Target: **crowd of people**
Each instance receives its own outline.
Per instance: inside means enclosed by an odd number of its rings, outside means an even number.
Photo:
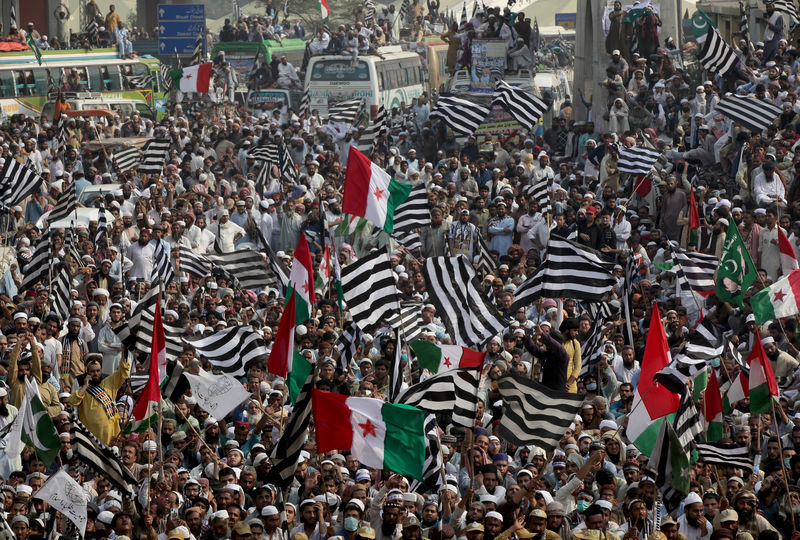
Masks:
[[[80,484],[89,498],[86,538],[117,540],[324,540],[514,540],[702,540],[794,537],[800,518],[800,413],[796,405],[800,341],[795,318],[756,325],[749,302],[751,295],[783,277],[778,226],[800,256],[800,154],[795,158],[799,62],[771,1],[767,2],[765,43],[739,45],[742,79],[710,77],[692,91],[690,76],[672,62],[670,37],[660,49],[644,38],[635,51],[621,24],[626,15],[618,1],[610,16],[608,72],[591,97],[581,94],[585,118],[568,101],[543,132],[480,147],[475,137],[458,138],[431,115],[427,95],[390,114],[387,132],[377,135],[368,156],[398,183],[426,186],[431,221],[418,230],[420,247],[411,250],[370,225],[352,228],[342,206],[348,158],[365,128],[336,124],[289,108],[258,118],[244,111],[221,117],[171,100],[163,120],[118,116],[91,121],[70,117],[63,130],[19,115],[0,127],[0,160],[24,163],[44,178],[43,188],[1,216],[5,250],[0,265],[0,429],[11,428],[26,397],[26,381],[34,380],[63,445],[50,466],[29,447],[15,460],[0,452],[5,537],[26,540],[79,533],[35,494],[61,468]],[[167,252],[176,277],[163,290],[163,322],[194,339],[234,326],[251,325],[270,350],[275,344],[287,291],[272,287],[245,289],[218,272],[200,278],[182,270],[181,249],[201,255],[252,249],[290,268],[297,245],[304,236],[318,271],[326,248],[344,269],[376,248],[389,248],[399,299],[420,304],[421,339],[441,345],[454,343],[432,301],[422,270],[428,257],[461,254],[477,262],[485,243],[493,262],[480,276],[480,291],[505,319],[508,328],[487,343],[473,427],[455,427],[446,413],[437,415],[444,467],[434,485],[362,465],[349,449],[317,453],[313,424],[289,484],[269,483],[274,451],[294,413],[285,381],[266,371],[266,356],[250,364],[240,382],[252,395],[224,419],[209,416],[189,389],[160,401],[161,424],[140,434],[126,432],[149,360],[124,348],[117,331],[152,287],[158,247]],[[776,416],[750,413],[748,398],[731,403],[720,442],[746,447],[755,467],[715,467],[697,458],[691,463],[689,492],[677,509],[665,509],[647,458],[627,436],[635,395],[654,384],[640,379],[654,304],[659,307],[671,352],[679,352],[702,315],[731,345],[707,363],[725,396],[745,366],[740,362],[760,339],[781,386]],[[380,331],[362,335],[351,363],[342,367],[340,342],[350,314],[333,283],[323,284],[310,319],[294,329],[295,349],[317,368],[316,388],[353,396],[388,399],[397,343],[385,320]],[[515,306],[515,292],[545,260],[551,235],[574,239],[613,265],[617,283],[607,313],[571,298],[547,298],[528,306]],[[532,441],[519,447],[497,435],[502,406],[497,381],[505,372],[530,377],[550,389],[583,395],[581,410],[552,453]],[[679,249],[721,257],[730,224],[734,222],[760,274],[740,308],[713,295],[698,300],[680,294],[670,254]],[[71,449],[71,430],[80,420],[145,487],[132,499]],[[169,142],[160,174],[121,171],[114,153],[85,143],[102,137],[148,137]],[[115,184],[89,204],[105,207],[108,234],[98,234],[101,223],[75,224],[74,230],[48,227],[47,215],[73,183],[78,198],[94,185]],[[783,113],[764,133],[749,132],[714,109],[727,90],[781,106]],[[467,33],[508,38],[513,62],[520,38],[526,61],[532,47],[526,19],[508,10],[490,9],[468,24]],[[414,0],[404,22],[379,10],[372,28],[359,21],[343,30],[368,40],[413,30],[418,21],[443,21],[436,2],[424,7]],[[268,0],[266,16],[225,23],[220,39],[248,39],[253,30],[303,38],[302,24],[277,29],[277,9]],[[617,170],[620,146],[646,144],[665,152],[645,180]],[[254,150],[267,144],[285,145],[299,177],[293,183],[274,170],[264,183]],[[69,268],[69,315],[58,316],[50,276]],[[177,359],[191,375],[217,369],[188,342]],[[407,347],[401,358],[402,387],[411,386],[427,376]],[[45,256],[53,269],[31,282],[37,248],[44,234],[52,244]],[[649,11],[635,28],[646,38],[659,35],[657,17]],[[452,69],[464,60],[457,27],[445,33],[453,46]],[[581,353],[600,330],[601,353],[590,361]],[[547,182],[548,209],[525,188]],[[701,219],[697,235],[690,228],[691,190]],[[310,44],[336,40],[323,29]],[[636,261],[636,275],[624,275],[629,258]]]

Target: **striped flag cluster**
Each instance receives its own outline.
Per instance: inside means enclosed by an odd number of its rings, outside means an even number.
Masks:
[[[162,89],[168,93],[172,88],[173,84],[172,78],[170,76],[170,69],[169,65],[165,63],[161,63],[159,70],[159,75]]]
[[[385,134],[386,130],[387,114],[384,106],[382,104],[378,106],[378,110],[376,116],[373,121],[361,134],[358,141],[358,150],[363,153],[367,154],[373,151],[375,144],[375,140],[379,137]]]
[[[737,64],[738,59],[734,51],[725,41],[716,29],[709,25],[709,29],[703,46],[698,56],[699,61],[704,68],[709,71],[720,75],[724,75]]]
[[[145,144],[143,149],[143,153],[139,167],[139,172],[146,174],[157,174],[161,172],[166,160],[167,155],[170,145],[170,141],[166,140],[152,139]]]
[[[715,281],[715,275],[718,264],[718,260],[715,256],[696,252],[689,252],[682,250],[673,250],[673,257],[675,262],[678,266],[677,273],[677,277],[681,285],[686,284],[681,289],[688,288],[701,295],[705,296],[715,292],[716,288]]]
[[[136,147],[131,146],[118,151],[113,154],[113,158],[116,163],[116,165],[120,172],[125,172],[138,165],[140,160],[139,151]]]
[[[363,111],[363,98],[356,98],[339,102],[329,107],[329,122],[341,122],[353,125],[356,124]]]
[[[700,440],[704,432],[703,425],[703,421],[700,414],[695,405],[692,393],[686,389],[682,394],[678,410],[676,413],[673,425],[677,436],[683,450],[687,455],[691,452],[693,445]]]
[[[265,259],[261,254],[251,249],[243,249],[220,255],[206,255],[207,259],[213,264],[214,272],[219,272],[223,275],[238,288],[255,290],[276,285],[276,278],[269,268]]]
[[[495,88],[492,101],[492,105],[501,105],[512,117],[529,131],[534,129],[539,119],[548,109],[548,105],[535,95],[522,89],[510,85],[503,80],[499,80]]]
[[[149,89],[152,85],[153,81],[153,77],[149,72],[144,74],[134,75],[126,75],[125,78],[127,82],[131,89]]]
[[[448,370],[438,373],[408,388],[399,394],[395,403],[410,405],[432,413],[447,413],[452,415],[451,421],[456,426],[470,427],[474,425],[478,386],[480,377],[479,370],[475,368],[464,368]]]
[[[621,144],[619,151],[619,157],[617,167],[619,171],[639,175],[644,175],[648,174],[661,156],[661,152],[657,150],[653,150],[638,146],[628,148]]]
[[[23,165],[16,160],[16,159],[6,159],[0,174],[0,204],[11,207],[21,202],[30,195],[39,192],[43,181],[43,178],[33,170]]]
[[[476,273],[483,278],[489,274],[493,274],[497,268],[497,261],[492,256],[489,248],[479,231],[476,231],[478,242],[478,247],[479,251],[478,256],[478,261],[476,265]]]
[[[545,260],[531,277],[526,280],[515,292],[516,298],[511,310],[530,305],[540,297],[551,298],[570,298],[589,301],[601,301],[606,294],[611,292],[616,283],[616,278],[612,275],[613,263],[606,262],[599,253],[584,246],[556,235],[551,235]]]
[[[250,326],[246,325],[227,328],[208,336],[197,338],[184,338],[183,341],[194,348],[197,353],[209,360],[212,365],[223,373],[238,377],[246,374],[247,370],[253,364],[260,362],[265,363],[267,358],[267,349],[263,337]]]
[[[300,456],[305,444],[312,412],[312,392],[314,385],[315,374],[312,369],[303,386],[292,409],[291,416],[283,433],[273,448],[271,455],[272,466],[267,475],[265,482],[278,486],[282,489],[286,488],[293,482],[296,469]]]
[[[337,351],[340,364],[343,372],[347,373],[349,364],[354,358],[363,335],[357,324],[351,322],[344,328],[342,333],[337,339],[335,343],[335,347]]]
[[[153,266],[150,281],[155,281],[159,279],[166,284],[168,284],[174,281],[176,277],[174,268],[170,259],[170,255],[165,247],[165,241],[156,241],[153,254]]]
[[[425,418],[424,429],[426,439],[425,458],[422,475],[424,479],[421,481],[414,479],[409,486],[409,492],[431,492],[438,493],[444,482],[443,471],[444,466],[443,461],[440,437],[438,431],[439,430],[435,415],[431,414],[427,414]]]
[[[270,143],[258,147],[247,155],[259,161],[263,161],[264,165],[259,176],[259,180],[255,183],[263,190],[266,185],[269,172],[273,165],[277,166],[282,180],[289,182],[295,182],[298,177],[297,170],[285,143]]]
[[[116,457],[111,448],[94,436],[91,432],[77,417],[73,416],[71,420],[70,439],[71,448],[75,457],[92,469],[95,473],[106,477],[109,481],[120,493],[129,498],[135,496],[139,481],[121,461]]]
[[[549,452],[556,448],[560,439],[569,428],[580,408],[583,400],[582,395],[552,390],[527,377],[510,372],[497,380],[498,389],[503,401],[503,414],[498,427],[498,436],[518,446],[533,444]]]
[[[467,135],[472,135],[485,120],[489,112],[490,107],[476,103],[463,98],[452,96],[440,96],[430,114],[431,119],[437,118],[442,121],[455,132]]]
[[[55,206],[49,214],[47,218],[48,223],[54,223],[61,220],[66,219],[75,214],[77,209],[76,186],[74,182],[69,184],[65,184],[63,190],[59,196]]]
[[[757,98],[753,96],[748,96],[730,95],[722,98],[715,107],[715,111],[722,113],[733,121],[745,127],[754,133],[761,133],[777,119],[782,112],[781,108],[766,101]]]
[[[428,258],[423,269],[426,286],[429,296],[454,343],[469,347],[478,347],[505,329],[508,324],[493,304],[481,293],[475,270],[469,260],[463,254],[453,257],[440,256]]]
[[[343,268],[341,274],[341,282],[345,301],[352,317],[354,322],[365,332],[371,332],[378,328],[382,321],[398,315],[400,309],[395,278],[388,252],[383,249],[376,250]]]
[[[113,329],[125,348],[130,351],[148,355],[151,354],[155,312],[160,289],[160,282],[153,282],[144,297],[140,299],[125,322]],[[163,324],[165,335],[167,360],[175,360],[183,351],[183,346],[181,340],[184,330],[167,324]]]
[[[696,443],[696,448],[699,458],[708,464],[724,467],[730,466],[743,469],[749,472],[753,472],[754,466],[753,459],[750,455],[748,446],[744,445],[715,443]]]

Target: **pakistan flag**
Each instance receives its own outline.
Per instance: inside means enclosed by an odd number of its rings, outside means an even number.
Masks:
[[[32,448],[48,468],[60,451],[61,446],[58,434],[53,421],[43,403],[36,382],[28,379],[25,382],[25,396],[20,406],[18,414],[6,439],[6,455],[11,459],[17,458],[22,452],[26,444]]]
[[[744,294],[757,278],[757,270],[749,252],[740,235],[734,220],[730,220],[723,249],[723,253],[718,266],[716,280],[716,295],[720,299],[742,307]]]

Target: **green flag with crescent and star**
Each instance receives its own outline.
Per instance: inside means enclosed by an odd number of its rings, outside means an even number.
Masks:
[[[36,382],[25,380],[26,390],[24,402],[21,406],[18,415],[22,416],[21,425],[21,441],[33,448],[41,460],[42,460],[48,468],[57,456],[61,448],[59,436],[53,421],[43,403]]]
[[[650,6],[650,0],[643,0],[638,2],[628,11],[626,16],[623,21],[625,23],[633,23],[644,15],[646,8]]]
[[[694,36],[696,42],[700,43],[704,42],[710,27],[716,28],[716,26],[712,20],[701,9],[697,9],[692,16],[690,20],[691,26],[691,30]]]
[[[757,278],[757,270],[752,258],[739,233],[735,221],[731,219],[727,232],[722,254],[717,271],[716,280],[716,294],[719,299],[743,307],[744,294]]]

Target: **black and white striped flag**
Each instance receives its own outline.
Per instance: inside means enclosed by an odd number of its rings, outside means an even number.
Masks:
[[[43,182],[43,178],[33,170],[23,165],[13,158],[7,158],[0,173],[0,204],[10,207],[18,204],[31,195],[39,191]]]
[[[268,172],[273,165],[277,166],[280,172],[281,181],[292,182],[296,182],[298,175],[295,165],[289,153],[285,143],[278,144],[276,143],[270,143],[258,147],[248,154],[248,156],[260,161],[264,161]]]
[[[338,337],[335,343],[335,347],[338,353],[338,357],[341,368],[344,373],[348,373],[348,368],[358,349],[363,334],[359,328],[354,322],[350,322],[343,330],[342,334]]]
[[[140,160],[139,151],[136,147],[131,146],[118,151],[113,154],[113,158],[120,172],[125,172],[138,165]]]
[[[704,317],[692,332],[690,332],[688,339],[682,352],[675,356],[675,360],[685,364],[700,364],[705,365],[708,360],[722,356],[724,351],[724,342],[722,336],[722,330],[715,325],[709,317]]]
[[[503,402],[503,414],[498,427],[498,435],[517,446],[533,444],[549,452],[556,448],[560,439],[571,425],[580,409],[583,399],[583,395],[552,390],[529,378],[510,372],[497,380],[498,390]]]
[[[479,231],[476,231],[478,243],[478,261],[476,265],[476,272],[483,279],[486,275],[494,273],[498,266],[496,260],[492,257],[491,252],[488,246]]]
[[[528,201],[534,200],[538,203],[540,212],[545,216],[550,210],[550,197],[548,187],[548,179],[546,178],[532,185],[526,185],[523,189],[523,193]]]
[[[150,281],[155,281],[160,278],[166,285],[175,280],[175,273],[168,250],[164,248],[165,242],[162,240],[157,240],[153,252],[153,263],[151,277]]]
[[[528,131],[532,131],[536,126],[540,117],[549,109],[548,105],[535,95],[520,88],[514,87],[502,80],[499,80],[495,88],[492,101],[492,105],[500,105],[518,122]]]
[[[408,12],[410,5],[409,0],[403,0],[400,7],[399,14],[399,27],[402,28],[406,21]]]
[[[479,370],[474,368],[448,370],[437,373],[426,379],[408,388],[399,394],[396,402],[413,406],[432,413],[448,413],[452,415],[452,424],[470,428],[474,425],[478,386],[480,375]]]
[[[363,104],[363,98],[356,98],[339,102],[329,107],[329,115],[328,120],[330,123],[337,122],[342,122],[348,124],[355,125],[362,112]]]
[[[439,493],[440,489],[444,484],[444,479],[443,472],[444,468],[441,444],[438,425],[434,414],[427,414],[425,418],[424,428],[426,439],[425,459],[423,469],[423,482],[414,479],[409,486],[409,492],[418,492],[423,493],[428,492]]]
[[[462,30],[464,29],[468,21],[466,5],[466,1],[462,8],[462,12],[460,20],[460,24],[459,28]]]
[[[396,208],[393,219],[393,229],[392,236],[402,245],[410,251],[421,248],[421,242],[418,233],[419,229],[431,224],[430,213],[425,182],[421,182],[412,188],[407,199]]]
[[[716,288],[715,279],[715,275],[718,264],[718,260],[715,256],[696,252],[689,252],[682,250],[673,250],[673,258],[677,266],[678,279],[694,292],[704,296],[715,292]]]
[[[774,0],[775,11],[783,13],[789,17],[789,26],[797,25],[800,21],[800,14],[798,11],[796,0]]]
[[[698,59],[704,68],[709,71],[717,74],[724,75],[737,64],[738,59],[733,49],[728,45],[720,34],[713,26],[709,25],[709,29],[701,50],[698,55]]]
[[[454,344],[470,347],[479,347],[485,342],[505,329],[508,324],[494,305],[489,302],[481,292],[474,268],[469,260],[463,255],[452,257],[431,257],[426,260],[423,272],[426,284],[426,289],[439,317],[445,325]]]
[[[51,240],[52,231],[48,228],[40,237],[37,242],[30,260],[23,269],[24,275],[20,290],[26,290],[39,281],[43,281],[47,278],[52,260],[50,251],[52,247]]]
[[[205,357],[214,367],[222,372],[236,377],[245,375],[250,366],[257,363],[265,363],[267,359],[267,350],[263,337],[250,326],[246,325],[227,328],[208,336],[197,338],[183,338],[184,343],[193,346],[198,355]]]
[[[159,70],[159,75],[162,88],[165,92],[169,92],[172,88],[173,84],[173,81],[170,75],[170,69],[169,65],[165,63],[161,63]]]
[[[750,454],[748,446],[744,445],[716,443],[696,443],[696,447],[699,458],[707,464],[724,467],[731,466],[752,472],[754,468],[753,459]]]
[[[421,302],[409,301],[404,301],[400,303],[400,314],[389,318],[385,321],[393,328],[400,328],[403,332],[403,340],[407,343],[411,343],[422,335],[424,323],[421,316],[423,306]]]
[[[376,12],[376,8],[373,0],[365,0],[364,5],[364,24],[367,28],[371,28],[375,24],[376,18],[375,16]]]
[[[681,395],[686,392],[689,385],[689,381],[693,380],[700,372],[706,369],[706,362],[691,364],[682,362],[676,357],[668,364],[654,375],[653,379],[673,393]]]
[[[733,95],[724,97],[719,101],[715,107],[715,111],[723,114],[733,121],[745,127],[754,133],[760,133],[769,127],[778,117],[782,112],[781,108],[766,101],[761,100],[756,97]]]
[[[739,0],[740,17],[739,28],[739,32],[744,40],[747,42],[748,48],[750,44],[749,17],[747,12],[745,9],[745,5],[743,0]]]
[[[582,365],[580,375],[583,376],[589,373],[599,360],[603,352],[604,346],[603,332],[604,326],[602,318],[598,316],[595,316],[592,328],[588,338],[585,342],[581,344],[581,349]]]
[[[197,65],[203,62],[203,53],[204,37],[202,29],[196,39],[192,55],[190,59],[190,65]]]
[[[76,187],[75,182],[63,185],[63,191],[59,196],[55,206],[49,214],[47,218],[48,223],[54,223],[60,220],[74,218],[77,208]]]
[[[9,19],[10,27],[14,27],[18,28],[17,18],[16,13],[16,0],[12,0],[10,4],[10,15]]]
[[[358,150],[363,153],[368,154],[374,150],[376,139],[383,135],[386,130],[386,123],[387,119],[386,110],[382,104],[378,106],[378,110],[376,116],[371,123],[361,134],[358,141]]]
[[[90,44],[95,45],[98,43],[99,27],[97,23],[93,17],[89,22],[85,28],[85,32],[88,36]],[[110,32],[113,29],[109,29]]]
[[[512,310],[530,305],[541,297],[550,298],[570,298],[589,301],[602,301],[604,296],[611,292],[616,283],[616,279],[613,275],[613,263],[606,262],[599,253],[582,245],[555,235],[551,235],[547,250],[547,257],[531,277],[526,280],[515,292],[515,300]]]
[[[620,144],[619,151],[619,158],[617,166],[618,171],[638,175],[645,175],[649,173],[658,160],[662,153],[657,150],[653,150],[638,146],[628,148]]]
[[[294,476],[301,452],[305,446],[309,424],[312,413],[312,391],[314,386],[315,374],[312,367],[312,372],[308,376],[292,409],[290,417],[285,429],[274,447],[270,456],[273,465],[266,476],[265,482],[279,487],[283,489],[288,487],[294,480]]]
[[[113,329],[115,333],[122,342],[124,348],[140,355],[147,355],[151,354],[155,312],[161,285],[159,281],[152,283],[150,288],[135,306],[125,322]],[[184,351],[181,339],[185,329],[163,324],[165,335],[167,360],[174,360]]]
[[[180,244],[179,249],[180,251],[178,264],[180,272],[185,272],[196,277],[203,278],[211,274],[211,261],[204,256],[197,254],[188,247]]]
[[[113,452],[111,448],[98,439],[76,416],[71,419],[70,436],[71,448],[75,457],[92,469],[95,473],[106,477],[116,490],[128,498],[134,497],[139,484],[138,480]]]
[[[70,314],[71,302],[70,292],[72,288],[72,282],[68,266],[63,264],[62,267],[54,277],[51,287],[53,303],[53,310],[63,319],[68,318]]]
[[[157,174],[161,172],[166,162],[167,155],[170,145],[170,141],[166,140],[152,139],[145,144],[143,150],[143,154],[139,168],[139,172],[146,174]]]
[[[266,254],[268,264],[272,274],[277,279],[268,279],[268,283],[276,283],[273,285],[268,285],[276,288],[283,294],[288,288],[290,271],[278,257],[270,245],[264,239],[260,227],[259,234],[264,253]],[[335,261],[335,257],[332,257]]]
[[[153,81],[153,77],[148,71],[148,73],[137,75],[126,75],[125,77],[131,89],[149,89],[152,85]]]
[[[94,242],[95,246],[95,251],[104,250],[108,247],[108,227],[104,203],[101,202],[98,213],[98,223]]]
[[[688,455],[691,451],[693,444],[700,441],[704,432],[703,425],[703,421],[693,399],[692,392],[686,390],[682,395],[673,423],[674,428],[684,452]]]
[[[472,135],[485,120],[489,112],[490,108],[486,106],[470,101],[466,99],[453,96],[440,96],[429,116],[431,119],[438,118],[454,131],[454,132],[467,135]]]
[[[354,322],[365,332],[372,332],[379,327],[381,322],[398,315],[400,308],[395,278],[388,252],[384,249],[374,251],[343,268],[341,275],[341,281],[345,302]]]
[[[278,287],[278,280],[269,267],[263,255],[251,249],[243,249],[220,255],[209,254],[205,256],[213,265],[212,274],[218,271],[238,288],[255,290],[270,287]]]
[[[299,107],[298,114],[301,118],[310,115],[310,101],[308,88],[305,89],[302,95]]]

